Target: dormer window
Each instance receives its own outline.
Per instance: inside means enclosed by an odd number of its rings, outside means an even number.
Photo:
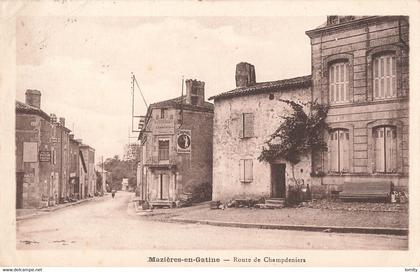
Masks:
[[[349,91],[349,64],[346,60],[346,62],[337,62],[330,65],[329,70],[329,99],[331,104],[336,104],[349,102],[350,98]]]

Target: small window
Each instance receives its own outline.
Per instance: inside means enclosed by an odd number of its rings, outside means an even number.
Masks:
[[[396,73],[396,60],[395,55],[384,55],[374,58],[373,65],[373,91],[374,99],[381,99],[392,98],[397,96],[397,90],[396,84],[397,86]]]
[[[161,119],[165,119],[166,117],[166,109],[164,108],[163,107],[160,111],[160,117]]]
[[[242,118],[242,138],[249,138],[254,136],[254,121],[253,114],[251,113],[243,113]]]
[[[350,100],[349,97],[349,66],[348,62],[338,62],[340,63],[335,63],[330,66],[329,71],[329,99],[332,104],[348,102]]]
[[[243,182],[252,182],[253,180],[253,160],[251,159],[241,159],[240,162],[240,181]]]
[[[161,161],[165,160],[169,160],[169,140],[159,140],[158,153],[158,160]]]

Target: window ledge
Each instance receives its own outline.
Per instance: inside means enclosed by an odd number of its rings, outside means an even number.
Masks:
[[[251,180],[246,180],[248,181],[242,180],[239,181],[242,183],[250,183],[253,181]]]

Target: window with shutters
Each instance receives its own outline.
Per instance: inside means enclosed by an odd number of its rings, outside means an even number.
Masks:
[[[350,101],[349,88],[349,62],[339,62],[330,65],[329,70],[329,99],[331,104],[344,103]]]
[[[158,145],[158,160],[160,161],[164,161],[169,160],[169,140],[159,140]]]
[[[374,99],[381,99],[392,98],[397,96],[397,88],[396,65],[396,58],[394,54],[382,55],[374,58],[373,63],[373,95]]]
[[[240,181],[243,182],[252,182],[253,180],[253,160],[251,159],[241,159],[240,162]]]
[[[350,159],[349,144],[350,143],[349,138],[349,131],[345,129],[336,129],[330,133],[328,152],[329,150],[329,156],[330,172],[349,172]]]
[[[392,126],[382,126],[374,128],[374,129],[372,134],[375,142],[375,166],[376,172],[391,173],[395,173],[397,169],[397,141],[396,128]]]
[[[252,113],[243,113],[242,116],[242,133],[241,137],[244,138],[249,138],[254,136],[254,117]]]

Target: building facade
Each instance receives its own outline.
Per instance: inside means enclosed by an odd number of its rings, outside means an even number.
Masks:
[[[312,66],[312,76],[271,82],[255,83],[254,66],[244,63],[238,64],[236,72],[236,89],[212,97],[215,103],[213,162],[213,200],[228,200],[238,198],[283,197],[287,196],[287,185],[292,173],[310,187],[314,197],[323,197],[341,191],[345,182],[362,182],[371,181],[393,183],[396,190],[408,190],[408,148],[409,62],[408,18],[399,16],[328,16],[326,24],[305,33],[311,38]],[[257,159],[265,142],[279,125],[277,116],[287,112],[287,106],[278,103],[277,98],[292,100],[296,102],[316,101],[329,106],[327,121],[329,128],[325,133],[325,141],[329,147],[327,151],[305,156],[292,172],[290,165],[283,161],[268,163],[260,163]]]
[[[213,104],[204,101],[204,82],[193,80],[186,80],[186,95],[173,99],[156,103],[149,106],[145,120],[144,126],[139,135],[141,157],[137,172],[137,189],[141,199],[152,204],[164,204],[173,205],[186,194],[193,194],[201,188],[208,187],[211,192],[212,174],[212,147],[213,125]]]
[[[311,162],[309,157],[303,158],[295,167],[295,174],[290,164],[283,160],[272,161],[271,163],[262,162],[258,160],[264,145],[280,124],[283,118],[291,109],[278,99],[309,102],[312,83],[311,76],[307,76],[270,82],[255,82],[255,69],[253,65],[246,63],[239,63],[236,68],[236,89],[211,97],[215,103],[214,118],[213,161],[213,200],[226,201],[233,199],[271,197],[282,198],[286,197],[286,188],[292,176],[308,180],[310,176]]]
[[[392,182],[397,189],[408,190],[409,96],[409,26],[408,17],[394,16],[375,16],[365,17],[343,16],[328,16],[327,23],[320,27],[306,32],[311,40],[312,58],[313,98],[329,105],[328,123],[331,129],[326,136],[329,149],[314,160],[314,171],[325,173],[323,177],[314,180],[319,184],[324,185],[322,195],[333,190],[340,191],[343,183],[347,181],[367,181]]]
[[[16,100],[16,118],[15,139],[16,151],[15,155],[16,161],[16,208],[40,208],[50,206],[69,201],[75,194],[74,185],[75,178],[81,175],[74,171],[78,167],[73,161],[73,157],[76,148],[73,142],[69,129],[65,127],[65,119],[61,117],[58,121],[54,114],[49,115],[41,110],[41,92],[37,90],[26,90],[25,104]]]
[[[84,180],[83,185],[84,185],[83,192],[83,198],[92,197],[96,195],[97,195],[97,185],[96,183],[97,179],[95,169],[95,150],[91,147],[90,146],[85,144],[81,144],[79,148],[82,155],[82,158],[85,164],[86,170],[86,172],[84,176]]]

